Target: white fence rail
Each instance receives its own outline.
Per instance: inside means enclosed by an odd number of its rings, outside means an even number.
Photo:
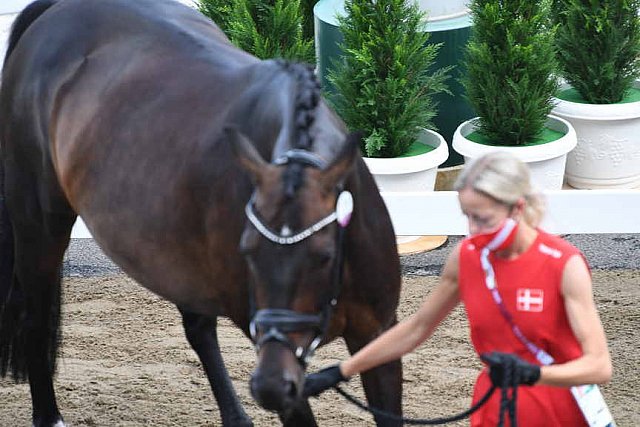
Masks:
[[[547,207],[545,218],[540,227],[552,233],[563,234],[636,233],[640,233],[640,190],[559,190],[544,192]],[[386,203],[397,235],[463,235],[467,233],[467,223],[459,208],[456,191],[437,191],[431,192],[383,194]]]
[[[640,233],[640,190],[560,190],[544,192],[548,209],[541,227],[552,233],[563,234]],[[465,235],[467,231],[467,223],[459,208],[456,191],[437,191],[435,192],[412,192],[383,194],[397,235]],[[78,221],[73,229],[72,238],[90,238],[91,234],[82,221]]]

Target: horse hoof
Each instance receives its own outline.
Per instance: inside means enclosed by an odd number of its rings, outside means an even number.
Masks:
[[[62,419],[60,419],[52,423],[46,423],[39,421],[34,421],[32,425],[32,427],[66,427],[66,425]]]
[[[223,421],[223,426],[236,427],[254,427],[254,425],[250,418],[246,418],[236,418],[230,421],[224,422]]]

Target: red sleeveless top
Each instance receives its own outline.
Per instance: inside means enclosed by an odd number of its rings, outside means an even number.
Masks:
[[[539,234],[531,246],[516,259],[508,260],[498,258],[492,253],[490,259],[495,272],[497,287],[507,310],[512,314],[515,323],[529,340],[552,356],[556,363],[563,363],[581,356],[581,348],[570,327],[566,313],[561,288],[563,270],[569,258],[581,252],[563,239],[538,230]],[[460,246],[459,271],[459,290],[468,318],[472,343],[478,355],[487,352],[496,351],[512,353],[531,363],[540,364],[514,334],[510,325],[502,315],[485,284],[485,278],[480,262],[480,252],[467,239]],[[569,427],[587,425],[577,405],[568,388],[544,386],[523,386],[518,388],[517,419],[518,425],[522,427],[564,426]],[[499,418],[500,392],[495,392],[490,401],[470,417],[472,426],[492,427],[497,425]],[[492,386],[486,368],[478,376],[474,389],[474,404]]]

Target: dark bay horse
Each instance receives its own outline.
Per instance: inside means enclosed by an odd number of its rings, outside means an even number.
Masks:
[[[233,389],[222,360],[216,332],[216,317],[227,316],[252,339],[257,351],[257,367],[250,381],[252,395],[264,408],[278,412],[285,425],[316,425],[308,403],[301,396],[306,363],[316,347],[341,335],[352,353],[395,323],[400,283],[400,268],[390,219],[375,185],[358,152],[358,136],[349,133],[321,99],[317,81],[308,66],[272,60],[262,61],[234,47],[214,24],[194,10],[170,0],[40,0],[27,7],[15,21],[4,64],[0,97],[0,374],[30,381],[34,426],[63,426],[52,382],[59,340],[61,264],[74,222],[79,214],[104,252],[141,285],[176,304],[181,314],[187,339],[203,364],[225,426],[252,425]],[[401,364],[395,361],[361,376],[370,405],[401,413]],[[335,213],[338,194],[347,207],[341,215]],[[348,220],[350,195],[354,206],[349,224]]]

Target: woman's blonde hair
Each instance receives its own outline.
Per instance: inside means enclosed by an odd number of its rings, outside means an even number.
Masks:
[[[454,190],[459,191],[466,188],[473,189],[509,206],[513,205],[521,198],[525,199],[524,217],[525,221],[536,228],[541,221],[545,210],[544,201],[539,193],[533,191],[530,181],[530,173],[527,165],[508,152],[497,151],[479,157],[463,168],[454,185]]]

